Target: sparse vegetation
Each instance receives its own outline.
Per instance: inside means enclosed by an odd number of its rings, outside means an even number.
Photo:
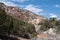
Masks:
[[[56,19],[58,18],[52,18],[45,20],[45,22],[41,24],[42,26],[41,25],[40,30],[46,31],[47,30],[50,28],[55,28],[56,29],[56,33],[60,33],[60,21],[58,20]]]
[[[14,35],[14,36],[18,36],[18,37],[31,38],[35,37],[37,34],[34,25],[30,23],[27,23],[28,20],[32,20],[32,19],[35,19],[36,18],[35,15],[32,15],[32,14],[31,15],[30,14],[28,15],[29,11],[28,11],[28,13],[26,12],[26,14],[24,15],[21,13],[21,14],[17,14],[17,15],[15,14],[15,16],[11,16],[12,14],[11,15],[7,15],[7,13],[5,11],[5,10],[0,8],[0,36],[1,34],[5,34],[5,35]],[[50,18],[50,19],[46,19],[46,20],[44,20],[44,22],[38,24],[39,26],[41,26],[39,31],[45,31],[48,30],[49,28],[55,28],[56,29],[56,32],[57,34],[60,33],[60,20],[57,20],[57,18]],[[18,20],[20,18],[20,15],[22,17],[28,16],[26,17],[27,18],[27,20],[23,21],[24,20],[24,18],[21,18],[20,20]],[[25,12],[21,10],[22,12]],[[22,16],[21,15],[22,14]],[[15,16],[17,16],[15,17]],[[23,19],[21,20],[21,19]],[[3,6],[3,5],[2,5]],[[3,8],[3,7],[2,8]],[[19,17],[19,18],[18,17]],[[25,22],[26,21],[26,22]],[[37,26],[38,27],[38,26]],[[3,36],[4,36],[4,35]]]
[[[14,19],[14,18],[8,15],[6,15],[6,12],[3,10],[2,9],[0,10],[0,18],[1,20],[0,20],[0,33],[8,34],[9,35],[23,36],[24,37],[23,35],[27,36],[26,35],[28,35],[29,37],[28,32],[29,34],[34,34],[34,32],[37,33],[35,32],[35,29],[33,24],[30,24],[21,20]],[[25,34],[27,34],[25,35]]]

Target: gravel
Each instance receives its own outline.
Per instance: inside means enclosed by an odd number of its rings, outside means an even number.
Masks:
[[[35,37],[30,40],[60,40],[60,34],[58,34],[56,35],[52,36],[54,35],[50,35],[46,38],[41,39],[43,38],[39,38]]]

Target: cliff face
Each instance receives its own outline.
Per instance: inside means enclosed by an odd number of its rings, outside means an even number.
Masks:
[[[23,20],[29,22],[27,23],[38,24],[44,20],[45,20],[45,18],[41,16],[39,16],[35,14],[34,14],[28,10],[17,9],[19,8],[8,6],[10,7],[6,7],[5,10],[7,14],[11,16],[20,20]]]
[[[10,7],[6,7],[5,10],[5,12],[9,15],[15,18],[21,20],[19,19],[23,20],[26,20],[28,18],[20,11],[22,10],[17,9],[19,8],[8,6]]]

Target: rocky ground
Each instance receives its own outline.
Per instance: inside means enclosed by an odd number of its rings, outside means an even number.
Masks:
[[[52,35],[50,35],[46,38],[37,38],[37,37],[30,39],[33,40],[60,40],[60,34],[58,34],[54,36]]]

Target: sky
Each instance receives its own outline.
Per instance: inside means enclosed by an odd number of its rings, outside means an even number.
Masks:
[[[0,2],[2,2],[6,4],[4,5],[11,6],[16,6],[22,9],[25,9],[35,13],[35,14],[44,16],[44,17],[48,18],[52,17],[56,17],[56,18],[60,19],[60,0],[0,0]]]

